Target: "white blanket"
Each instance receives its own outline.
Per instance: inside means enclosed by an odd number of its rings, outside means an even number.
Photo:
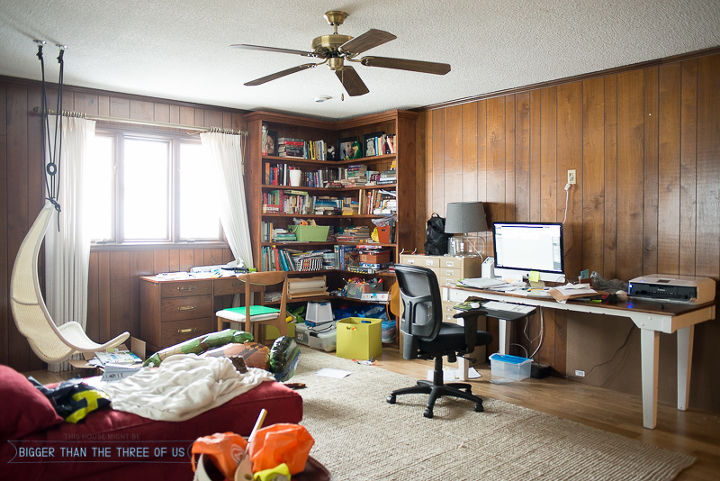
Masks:
[[[103,382],[97,386],[108,394],[111,399],[113,409],[132,413],[154,420],[169,421],[184,421],[220,405],[260,384],[261,382],[274,379],[270,373],[262,369],[248,368],[248,372],[244,374],[239,373],[228,358],[200,358],[193,354],[168,356],[157,369],[145,368],[129,377],[116,382]]]

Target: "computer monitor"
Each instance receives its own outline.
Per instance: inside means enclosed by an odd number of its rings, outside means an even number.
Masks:
[[[493,231],[495,266],[495,276],[507,279],[522,279],[529,276],[530,271],[537,271],[540,275],[540,280],[551,282],[565,282],[564,267],[562,224],[558,223],[493,222]]]

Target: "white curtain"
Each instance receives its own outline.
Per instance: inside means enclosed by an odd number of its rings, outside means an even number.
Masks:
[[[57,213],[53,218],[45,239],[46,305],[57,326],[72,321],[79,322],[85,329],[87,320],[88,269],[89,265],[90,241],[89,229],[85,228],[86,217],[85,208],[90,199],[86,198],[85,175],[85,166],[88,161],[90,144],[95,134],[95,122],[80,118],[64,117],[62,123],[62,146],[58,168],[58,184],[59,194],[58,201],[61,207],[58,232]],[[49,370],[58,371],[69,369],[69,363],[50,364]],[[53,149],[55,117],[50,116],[50,132],[51,144],[48,151]]]
[[[253,267],[253,261],[243,175],[243,164],[241,142],[241,136],[227,134],[206,132],[201,134],[202,143],[216,171],[218,188],[216,192],[220,211],[221,223],[230,248],[236,260],[243,262],[246,267]]]

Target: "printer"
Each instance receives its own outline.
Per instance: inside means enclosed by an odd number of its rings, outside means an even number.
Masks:
[[[714,301],[716,291],[715,280],[706,277],[684,276],[660,274],[652,274],[634,278],[629,281],[628,294],[630,296],[666,301],[682,302],[698,304]]]

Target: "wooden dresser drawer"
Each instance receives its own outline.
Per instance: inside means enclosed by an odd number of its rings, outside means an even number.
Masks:
[[[161,283],[161,297],[165,298],[169,297],[192,296],[206,294],[211,294],[212,290],[212,282],[209,278],[203,280]]]
[[[163,322],[161,328],[161,347],[167,347],[213,331],[213,318],[203,318],[201,319],[192,319],[177,321]]]
[[[165,298],[161,300],[161,318],[162,322],[197,318],[213,315],[212,310],[212,297],[209,293],[208,295],[197,295],[181,297],[175,297]]]
[[[229,295],[239,293],[244,293],[245,286],[243,281],[233,277],[228,278],[218,279],[214,280],[213,293],[215,296],[224,295]]]

